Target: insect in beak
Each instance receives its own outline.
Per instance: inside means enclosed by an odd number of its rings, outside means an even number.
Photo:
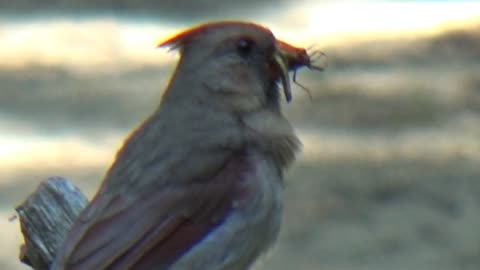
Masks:
[[[312,96],[309,89],[297,82],[296,78],[297,70],[302,67],[306,67],[312,70],[323,71],[326,67],[326,63],[324,66],[316,65],[315,61],[321,58],[326,58],[326,56],[323,52],[319,51],[313,51],[312,53],[308,53],[306,49],[302,48],[295,47],[285,42],[281,41],[277,41],[278,50],[281,55],[282,61],[284,66],[287,71],[286,79],[282,78],[282,82],[284,86],[284,91],[286,92],[285,87],[286,83],[283,83],[284,80],[289,81],[288,76],[288,71],[293,71],[293,82],[307,92],[311,100]],[[290,89],[288,89],[289,95],[285,93],[286,97],[291,96]]]
[[[280,70],[280,77],[285,97],[287,102],[290,102],[292,98],[291,89],[288,73],[289,70],[288,65],[288,59],[284,57],[285,53],[280,50],[277,50],[274,55],[274,60]]]

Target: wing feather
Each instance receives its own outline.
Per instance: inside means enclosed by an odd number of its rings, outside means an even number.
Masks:
[[[100,193],[91,203],[85,212],[87,216],[94,212],[94,217],[86,222],[77,222],[72,229],[69,248],[66,252],[65,261],[65,269],[107,269],[111,270],[144,269],[163,269],[167,267],[177,258],[186,252],[218,226],[228,215],[232,208],[232,203],[244,193],[241,183],[245,170],[250,169],[244,153],[235,153],[226,159],[223,165],[215,172],[201,179],[189,182],[173,183],[158,190],[152,190],[140,198],[134,201],[126,196],[119,195],[109,198]]]

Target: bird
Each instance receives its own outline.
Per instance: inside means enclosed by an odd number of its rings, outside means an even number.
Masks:
[[[160,43],[159,47],[178,51],[181,56],[156,110],[125,140],[98,191],[76,220],[64,240],[50,269],[55,270],[105,269],[112,270],[242,270],[251,269],[257,260],[271,248],[277,239],[282,222],[284,183],[284,174],[293,162],[301,147],[301,143],[282,111],[282,91],[288,102],[291,98],[288,72],[310,62],[297,56],[305,51],[278,40],[268,28],[252,22],[240,21],[218,21],[198,25],[177,34]]]

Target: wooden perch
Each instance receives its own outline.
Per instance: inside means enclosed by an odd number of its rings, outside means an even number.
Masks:
[[[32,194],[20,205],[16,207],[25,244],[20,247],[20,260],[24,263],[30,266],[35,270],[47,270],[52,262],[58,248],[72,224],[83,208],[87,205],[88,201],[78,188],[77,188],[69,181],[61,177],[51,177],[40,184],[36,191]]]

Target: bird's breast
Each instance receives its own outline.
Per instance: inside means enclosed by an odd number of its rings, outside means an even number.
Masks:
[[[279,232],[282,214],[283,184],[280,173],[273,160],[253,148],[246,151],[246,160],[249,169],[243,172],[240,188],[244,191],[232,203],[232,210],[223,223],[185,254],[168,269],[175,270],[185,269],[194,270],[206,269],[217,270],[241,270],[248,269],[253,262],[273,244]]]

